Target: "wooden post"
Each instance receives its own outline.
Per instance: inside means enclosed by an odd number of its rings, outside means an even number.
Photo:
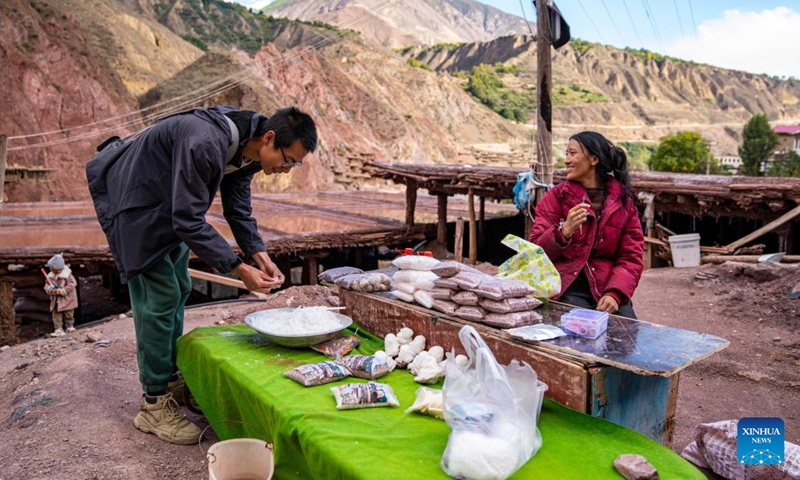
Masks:
[[[655,196],[653,193],[643,192],[639,192],[638,197],[646,202],[646,206],[644,211],[645,225],[645,235],[651,237],[655,237],[656,233],[654,227],[654,211],[655,207],[654,200]],[[654,248],[652,244],[646,241],[644,252],[643,265],[645,270],[652,268],[652,265],[654,257]]]
[[[463,259],[463,245],[464,223],[464,219],[460,216],[456,221],[456,227],[454,249],[454,257],[455,261],[461,262]]]
[[[441,245],[446,245],[447,221],[447,205],[448,199],[446,194],[438,194],[437,197],[438,206],[437,233],[437,242]]]
[[[550,37],[551,39],[550,17],[547,2],[541,1],[537,5],[537,82],[538,100],[536,125],[537,145],[537,163],[539,167],[533,171],[540,174],[539,180],[543,183],[548,185],[553,183],[553,175],[554,159],[552,153],[552,66]],[[536,187],[536,204],[540,201],[546,192],[544,188]]]
[[[415,208],[417,196],[417,181],[409,179],[406,185],[406,224],[409,228],[414,225],[414,218]]]
[[[288,288],[292,286],[291,271],[291,258],[287,255],[282,255],[273,259],[280,271],[284,274],[285,278],[285,282],[278,290]]]
[[[3,195],[4,187],[4,181],[7,162],[7,135],[0,135],[0,216],[2,216]]]
[[[471,188],[469,188],[468,193],[469,223],[469,257],[470,265],[475,265],[477,262],[477,226],[473,192]]]
[[[302,284],[307,285],[317,285],[317,280],[318,268],[317,257],[313,256],[303,256]]]
[[[481,196],[479,199],[479,213],[478,234],[479,246],[482,247],[485,245],[485,197]]]
[[[13,306],[13,293],[12,289],[13,283],[9,281],[0,281],[0,345],[12,345],[17,343],[17,339],[15,327],[15,318]]]

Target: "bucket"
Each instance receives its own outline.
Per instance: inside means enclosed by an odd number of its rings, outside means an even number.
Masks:
[[[673,263],[674,267],[678,268],[689,267],[695,267],[700,265],[700,235],[696,233],[689,234],[669,236],[668,240],[670,244]]]
[[[218,442],[211,446],[207,453],[210,480],[271,480],[274,468],[272,447],[264,441],[250,438],[238,438]]]

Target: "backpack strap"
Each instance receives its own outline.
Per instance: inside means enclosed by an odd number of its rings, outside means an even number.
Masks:
[[[227,121],[231,130],[231,143],[228,149],[226,156],[226,164],[232,160],[236,153],[239,147],[239,140],[240,136],[238,128],[232,120],[228,116],[224,115],[223,116]]]

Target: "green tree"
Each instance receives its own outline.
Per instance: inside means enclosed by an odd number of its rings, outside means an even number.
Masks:
[[[742,160],[741,174],[749,176],[762,176],[761,166],[772,156],[774,149],[778,142],[778,136],[769,124],[765,113],[755,115],[748,121],[743,130],[743,145],[737,149]]]
[[[770,167],[768,171],[770,176],[787,177],[800,177],[800,155],[795,151],[791,150],[776,157],[774,162]]]
[[[667,135],[661,138],[655,153],[648,159],[648,165],[651,170],[685,173],[705,173],[707,169],[711,173],[718,173],[720,169],[718,160],[708,154],[707,146],[700,133],[686,131],[673,135]]]

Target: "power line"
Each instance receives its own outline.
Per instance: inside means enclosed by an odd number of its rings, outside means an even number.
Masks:
[[[624,37],[622,33],[616,23],[609,9],[608,8],[605,0],[602,0],[602,3],[615,29],[623,43],[623,44],[627,44],[627,42]]]
[[[195,89],[179,96],[171,98],[145,108],[130,112],[126,114],[108,118],[88,124],[50,132],[11,137],[8,139],[20,139],[59,133],[65,135],[72,131],[81,129],[152,110],[206,89],[223,85],[217,88],[157,112],[119,124],[70,137],[8,148],[9,151],[20,150],[50,146],[73,142],[118,130],[125,127],[159,119],[184,109],[244,83],[251,78],[256,77],[256,72],[247,73],[237,72],[226,77]],[[290,62],[320,47],[334,38],[321,33],[312,41],[308,41],[305,47],[302,43],[297,47],[303,47],[299,53],[281,57],[270,62],[263,66],[255,64],[258,71],[264,73],[270,69]],[[347,33],[343,30],[359,25],[362,19],[367,20],[364,14],[340,26],[340,31],[335,35],[340,37]],[[375,9],[372,14],[379,13],[402,2],[404,0],[393,0]],[[230,80],[235,80],[227,85],[223,84]]]
[[[637,29],[636,24],[633,20],[632,16],[628,7],[627,4],[626,0],[623,0],[623,3],[630,21],[632,26],[634,30],[640,45],[643,46],[644,43],[641,38]]]
[[[681,19],[677,3],[677,0],[673,0],[673,3],[675,7],[676,14],[678,18],[680,28],[682,37],[685,36],[684,30],[683,28]]]
[[[697,34],[696,23],[693,12],[692,1],[688,0],[690,13],[691,17],[692,26],[694,31],[695,40],[697,40]]]
[[[660,48],[663,52],[663,42],[662,44],[660,33],[658,29],[657,24],[654,17],[651,13],[650,7],[647,0],[641,0],[645,8],[645,12],[648,18],[650,24]]]
[[[520,6],[520,10],[522,14],[523,18],[526,23],[531,34],[533,36],[535,35],[529,21],[528,20],[525,14],[524,6],[523,4],[523,0],[519,0]]]
[[[597,33],[602,43],[606,43],[604,39],[602,34],[595,24],[592,18],[588,13],[583,4],[581,0],[577,0],[580,6],[584,13],[587,17]]]

